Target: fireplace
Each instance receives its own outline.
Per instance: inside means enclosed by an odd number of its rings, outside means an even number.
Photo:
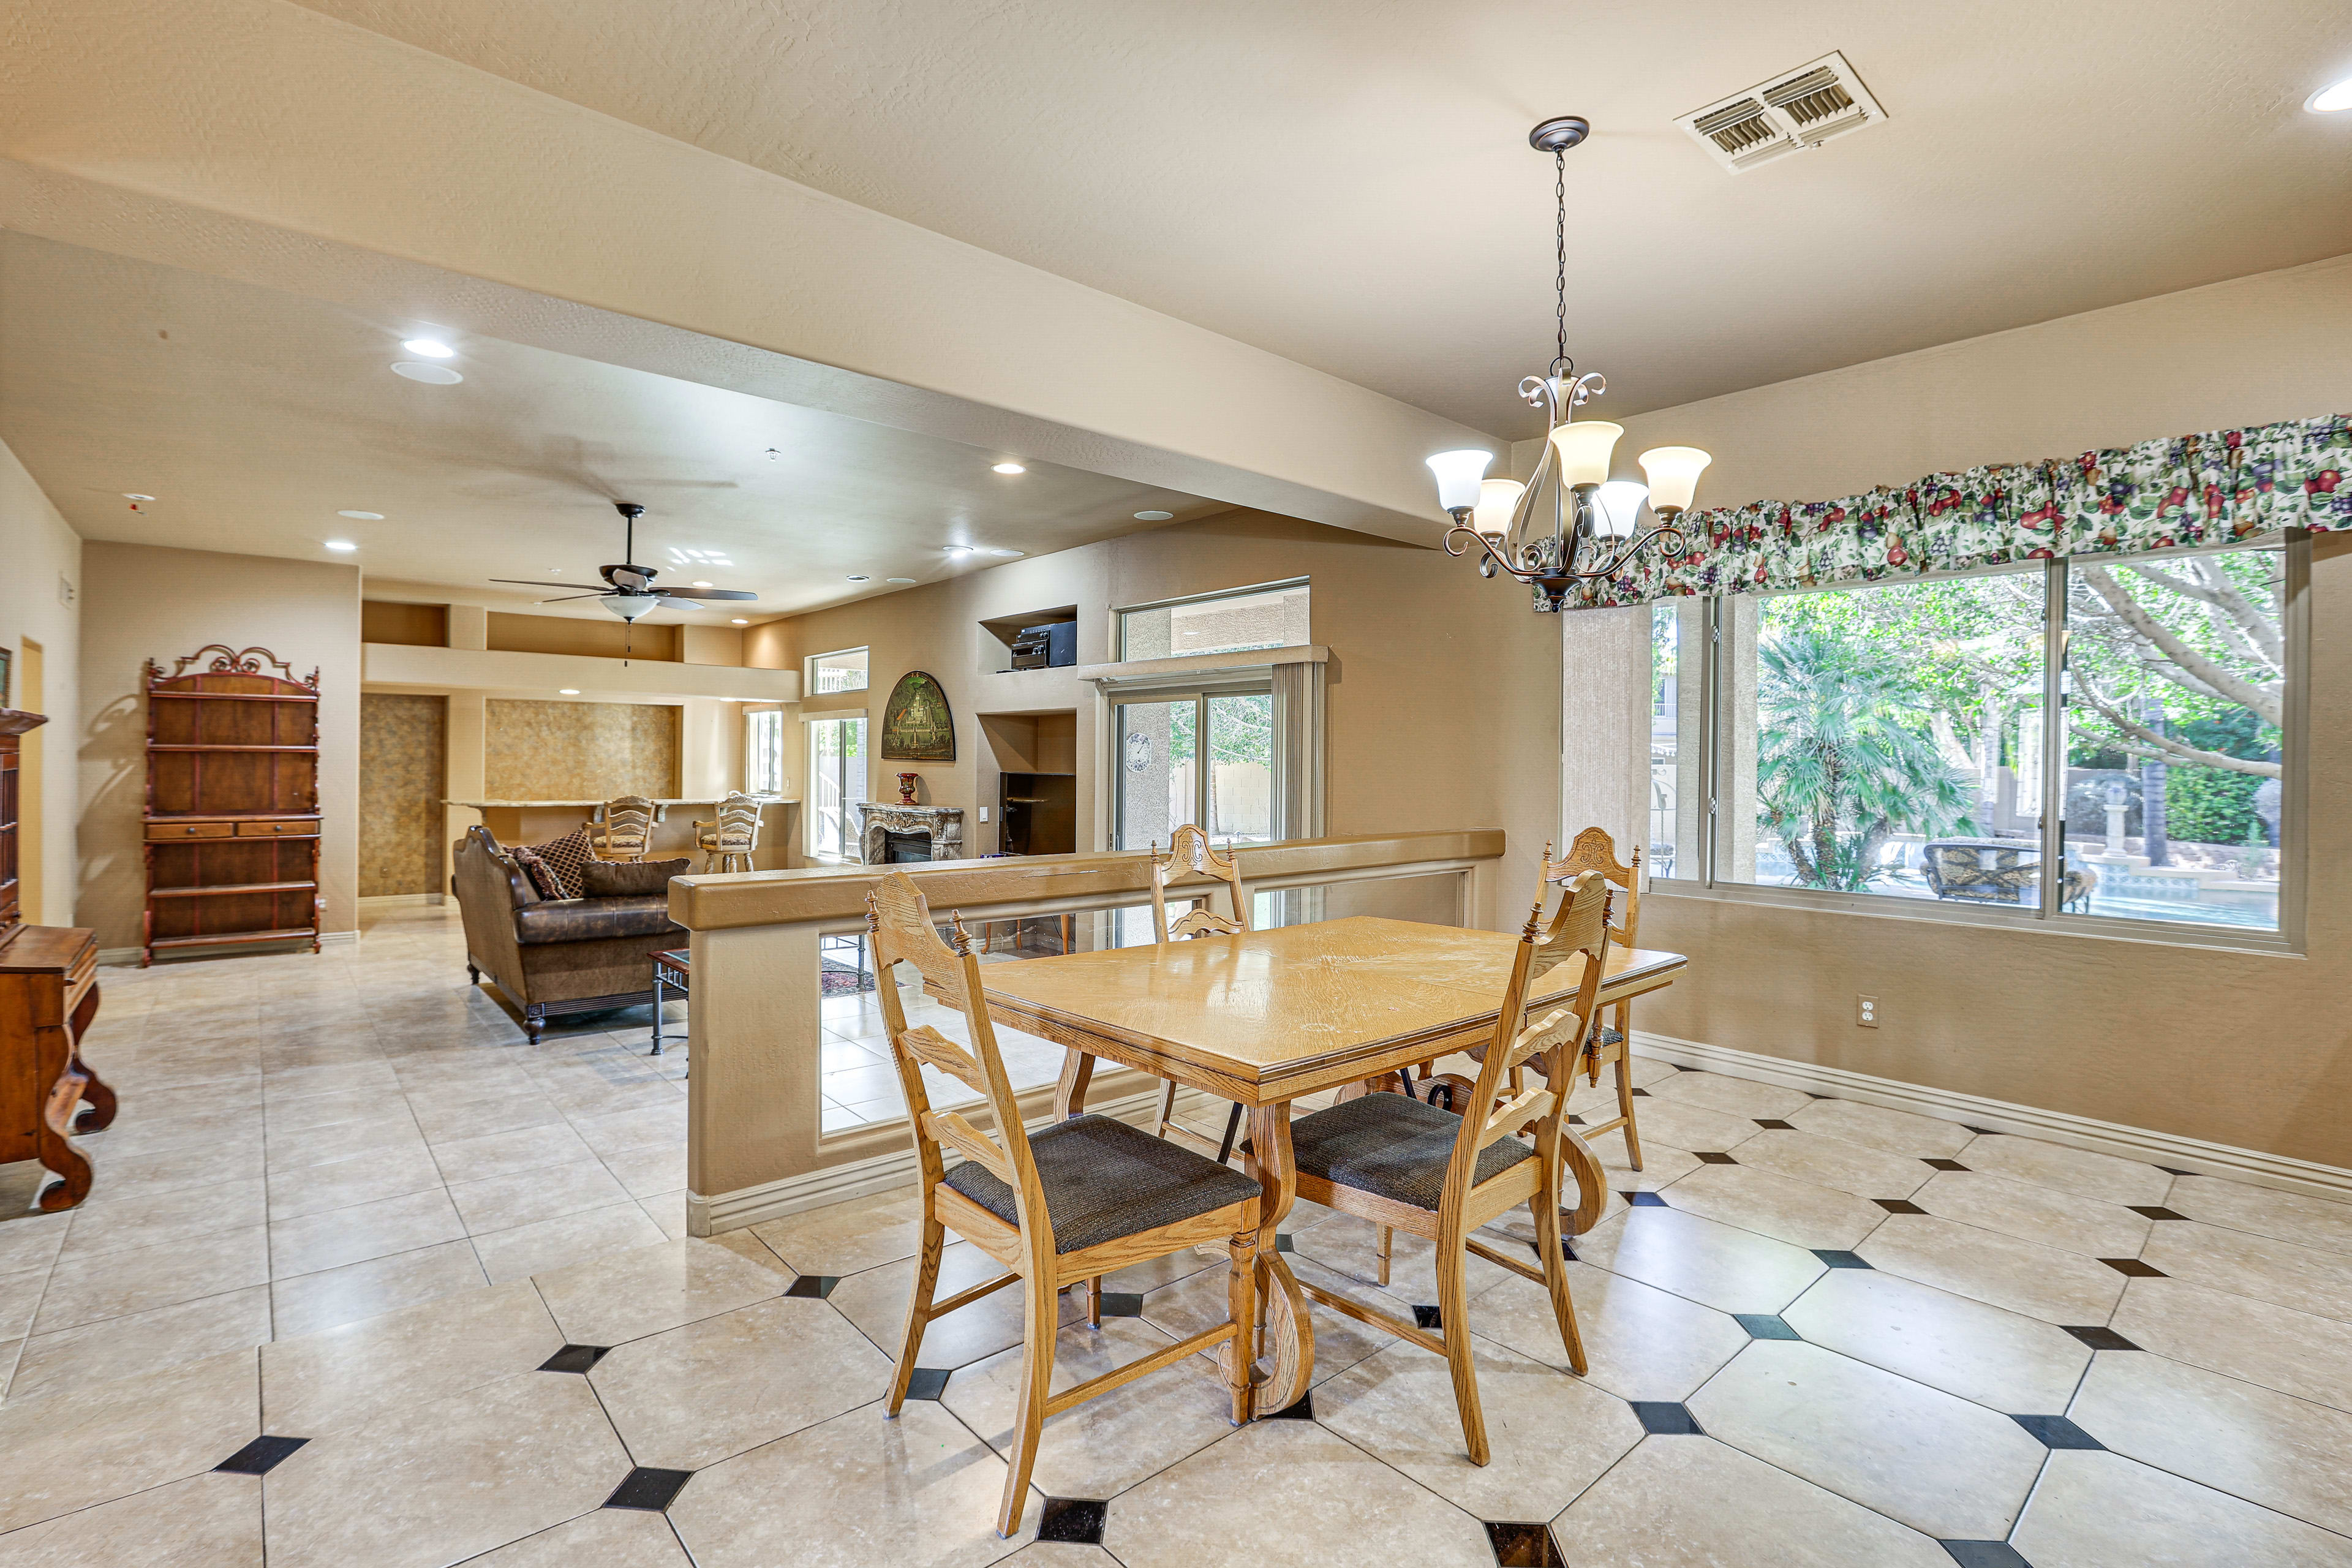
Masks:
[[[879,864],[897,864],[930,861],[932,838],[928,831],[900,831],[886,828],[882,832],[882,853]]]
[[[861,816],[860,860],[868,866],[959,859],[962,857],[961,809],[871,801],[857,803]]]

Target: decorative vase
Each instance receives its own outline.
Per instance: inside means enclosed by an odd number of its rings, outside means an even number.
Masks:
[[[915,792],[919,774],[913,772],[901,772],[898,775],[900,801],[901,805],[916,805]]]

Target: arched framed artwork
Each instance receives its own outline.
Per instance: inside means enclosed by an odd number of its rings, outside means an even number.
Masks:
[[[896,683],[885,707],[879,755],[882,759],[923,762],[954,762],[956,752],[952,718],[945,693],[936,678],[924,671],[909,671]]]

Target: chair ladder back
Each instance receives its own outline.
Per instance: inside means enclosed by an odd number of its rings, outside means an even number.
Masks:
[[[1606,959],[1609,887],[1597,872],[1579,872],[1570,881],[1548,928],[1543,923],[1540,892],[1517,945],[1511,976],[1469,1105],[1489,1108],[1473,1128],[1468,1118],[1454,1156],[1458,1175],[1465,1179],[1475,1169],[1478,1151],[1563,1107],[1570,1061],[1589,1028]],[[1538,974],[1573,955],[1581,955],[1585,963],[1575,999],[1524,1024],[1528,993]],[[1522,1082],[1526,1063],[1549,1049],[1544,1079],[1532,1088]],[[1569,1050],[1550,1050],[1565,1042]]]
[[[1154,845],[1151,864],[1151,889],[1155,941],[1161,942],[1203,934],[1242,934],[1251,931],[1249,897],[1238,873],[1236,861],[1230,848],[1221,857],[1200,826],[1185,823],[1175,829],[1166,858],[1160,858]],[[1232,916],[1218,915],[1206,905],[1213,889],[1203,888],[1187,912],[1171,923],[1167,913],[1170,885],[1186,874],[1211,879],[1224,885],[1230,899]],[[1186,901],[1180,891],[1177,901]]]
[[[1580,831],[1562,858],[1553,862],[1547,848],[1543,869],[1544,880],[1565,882],[1577,871],[1596,870],[1622,891],[1623,897],[1616,904],[1612,923],[1619,944],[1632,947],[1637,942],[1643,848],[1637,845],[1631,849],[1631,863],[1618,862],[1613,838],[1601,827],[1592,826]]]
[[[908,876],[898,871],[884,878],[868,896],[869,929],[885,1023],[916,1137],[922,1180],[927,1187],[942,1178],[941,1145],[980,1164],[1013,1188],[1019,1229],[1031,1250],[1052,1256],[1052,1234],[1019,1106],[1004,1068],[985,1007],[978,1002],[982,990],[979,964],[959,920],[954,924],[961,953],[940,941],[925,897]],[[928,1026],[909,1027],[892,969],[898,961],[912,963],[929,984],[964,1014],[973,1046],[969,1052]],[[920,1068],[929,1065],[980,1091],[992,1114],[993,1138],[958,1111],[933,1109]]]

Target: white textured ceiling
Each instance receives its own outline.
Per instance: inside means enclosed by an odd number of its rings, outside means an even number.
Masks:
[[[1188,517],[1223,509],[1188,495],[1034,461],[1016,478],[990,471],[1007,454],[498,339],[451,334],[462,384],[423,385],[390,374],[402,339],[431,326],[0,230],[0,434],[83,538],[359,563],[371,578],[452,590],[470,601],[523,609],[543,595],[490,585],[490,577],[550,578],[597,589],[596,566],[623,558],[616,500],[644,504],[635,559],[661,569],[664,586],[700,579],[760,594],[756,605],[685,616],[709,624],[800,610],[888,590],[889,575],[922,580],[985,568],[990,557],[951,561],[945,547],[965,543],[1042,553],[1150,526],[1130,514],[1153,508]],[[690,567],[673,552],[715,553],[730,564]],[[604,616],[586,603],[550,606],[541,613]],[[349,557],[325,551],[331,538],[361,544]],[[382,521],[343,520],[342,509],[383,512]]]
[[[1272,5],[1222,0],[308,0],[313,9],[1191,321],[1507,437],[1531,433],[1510,388],[1550,353],[1551,166],[1523,142],[1531,122],[1559,111],[1591,116],[1595,138],[1571,155],[1571,352],[1612,379],[1606,413],[1650,408],[2352,249],[2352,114],[2324,120],[2298,108],[2313,87],[2352,70],[2352,15],[2339,0],[1979,0],[1964,6],[1825,0],[1565,5],[1322,0]],[[1835,47],[1843,50],[1891,115],[1885,125],[1737,178],[1717,168],[1672,118]]]

